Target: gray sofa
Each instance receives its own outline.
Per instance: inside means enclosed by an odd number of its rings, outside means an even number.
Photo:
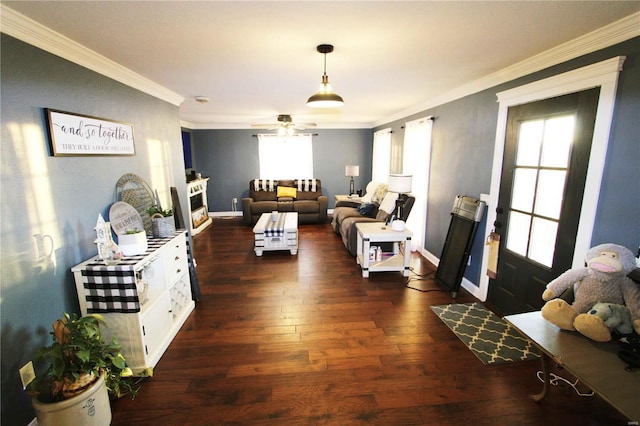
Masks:
[[[328,198],[322,192],[321,179],[271,180],[252,179],[249,183],[249,197],[242,198],[243,223],[250,225],[255,224],[263,213],[269,213],[273,211],[286,212],[298,212],[298,223],[327,223]],[[290,194],[285,192],[295,192]]]
[[[335,233],[341,236],[344,245],[352,256],[356,256],[357,252],[357,235],[356,224],[367,222],[386,222],[393,211],[395,207],[395,200],[398,194],[390,193],[387,196],[386,185],[383,189],[375,194],[371,197],[365,196],[365,201],[361,202],[347,201],[341,201],[337,202],[334,210],[331,224]],[[411,196],[402,196],[402,216],[398,219],[406,220],[415,201],[415,197]],[[361,213],[364,209],[363,204],[369,204],[368,212]],[[370,192],[369,185],[367,195]],[[387,200],[390,196],[391,202]]]

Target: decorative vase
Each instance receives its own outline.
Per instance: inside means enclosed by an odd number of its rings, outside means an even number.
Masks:
[[[133,234],[123,234],[118,237],[118,244],[120,248],[125,256],[132,256],[145,253],[148,248],[147,236],[145,231],[141,231]]]
[[[41,402],[36,398],[32,398],[32,404],[36,412],[37,422],[38,426],[74,426],[78,425],[89,426],[105,426],[110,424],[112,416],[108,392],[105,384],[104,373],[98,380],[85,391],[78,395],[62,401],[50,403],[45,403]]]
[[[113,241],[110,222],[104,222],[104,232],[105,240],[99,247],[99,253],[100,257],[107,266],[111,266],[116,264],[120,262],[124,256],[122,251],[118,245]]]

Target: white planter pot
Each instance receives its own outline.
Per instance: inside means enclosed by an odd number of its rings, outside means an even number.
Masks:
[[[140,232],[135,234],[123,234],[118,237],[118,245],[122,251],[125,256],[131,256],[145,253],[147,251],[148,247],[146,232]]]
[[[84,392],[79,395],[69,399],[52,403],[43,403],[34,398],[32,400],[32,404],[36,412],[38,426],[75,426],[79,425],[88,426],[108,426],[111,422],[112,416],[109,398],[103,374],[97,382]]]

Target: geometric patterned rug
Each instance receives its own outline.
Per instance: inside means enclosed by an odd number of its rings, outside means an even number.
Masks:
[[[481,304],[473,303],[430,306],[432,310],[485,365],[534,359],[539,358],[539,353],[532,343],[500,318]]]

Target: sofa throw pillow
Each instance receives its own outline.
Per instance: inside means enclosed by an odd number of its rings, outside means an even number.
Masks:
[[[284,197],[296,198],[297,193],[296,188],[290,187],[278,186],[277,191],[277,198]]]
[[[379,209],[384,211],[389,214],[391,214],[395,209],[395,204],[396,200],[398,197],[398,193],[392,192],[387,192],[381,204],[380,205]]]
[[[376,203],[362,203],[358,206],[357,210],[359,214],[366,217],[373,218],[377,213],[378,208],[378,204]]]
[[[377,203],[382,204],[383,201],[385,197],[388,192],[388,185],[384,183],[382,183],[377,187],[375,192],[373,196],[372,197],[372,201]]]

